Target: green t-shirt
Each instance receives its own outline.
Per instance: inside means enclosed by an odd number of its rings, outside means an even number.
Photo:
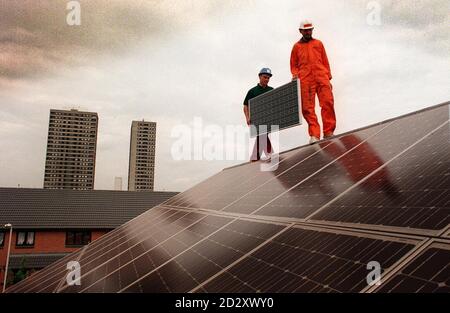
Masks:
[[[249,100],[273,89],[273,87],[267,86],[264,89],[258,82],[257,86],[254,87],[249,90],[246,96],[243,104],[248,106],[248,102]]]

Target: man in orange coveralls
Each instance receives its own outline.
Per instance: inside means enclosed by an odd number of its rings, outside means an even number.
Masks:
[[[333,136],[336,125],[336,121],[332,88],[330,81],[332,77],[328,60],[322,41],[312,38],[312,33],[314,28],[312,23],[308,21],[302,21],[299,28],[302,38],[298,42],[294,44],[291,54],[290,65],[293,80],[299,78],[301,86],[302,113],[309,126],[310,145],[320,140],[320,128],[315,111],[315,96],[317,94],[321,108],[321,113],[323,124],[323,129],[324,139]]]

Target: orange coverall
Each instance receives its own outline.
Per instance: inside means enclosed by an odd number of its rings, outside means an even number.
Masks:
[[[323,131],[324,135],[328,135],[334,132],[336,125],[336,120],[334,108],[334,100],[330,81],[332,77],[328,60],[324,47],[321,41],[316,39],[311,39],[308,43],[301,40],[294,44],[291,54],[290,64],[291,72],[294,78],[300,78],[302,109],[302,113],[309,126],[309,135],[320,139],[320,128],[315,111],[315,94],[318,96],[323,124]]]

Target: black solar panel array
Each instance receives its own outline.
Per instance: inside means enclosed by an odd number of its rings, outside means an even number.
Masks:
[[[383,265],[384,270],[389,268],[415,246],[413,242],[397,242],[387,238],[381,238],[363,237],[358,233],[343,234],[321,230],[304,229],[297,227],[288,229],[288,230],[232,267],[194,291],[204,290],[208,292],[242,292],[246,291],[257,292],[358,292],[367,286],[366,279],[367,273],[366,264],[372,260],[376,260]]]
[[[450,292],[450,145],[449,102],[435,107],[339,136],[312,146],[306,146],[281,154],[279,166],[271,172],[260,172],[258,162],[227,169],[147,212],[82,249],[10,288],[8,292],[312,292]],[[81,286],[68,286],[65,279],[67,274],[66,265],[69,260],[77,260],[82,266]],[[367,279],[370,272],[367,265],[374,262],[380,266],[381,284],[371,285]]]

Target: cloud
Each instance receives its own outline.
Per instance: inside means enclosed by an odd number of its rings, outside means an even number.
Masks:
[[[41,0],[33,0],[13,1],[1,0],[0,39],[0,83],[10,80],[37,78],[53,74],[66,67],[80,66],[91,63],[102,55],[123,54],[142,42],[159,36],[163,37],[182,30],[199,21],[202,17],[224,9],[224,4],[208,2],[183,1],[133,0],[124,1],[112,0],[80,0],[81,14],[81,26],[69,26],[66,21],[67,14],[71,12],[65,7],[69,1]]]
[[[376,1],[361,2],[365,5],[370,2],[379,3],[381,10],[381,27],[386,28],[392,33],[394,33],[398,40],[410,46],[420,47],[429,53],[440,56],[448,56],[448,51],[450,51],[450,2],[447,0],[410,0],[406,1],[390,0],[378,0]]]
[[[382,6],[383,20],[391,24],[400,25],[404,27],[416,29],[420,32],[426,32],[428,27],[435,26],[441,31],[448,34],[448,22],[450,18],[448,13],[450,9],[450,3],[445,0],[436,0],[432,1],[426,0],[417,0],[401,1],[385,0],[379,2]]]

